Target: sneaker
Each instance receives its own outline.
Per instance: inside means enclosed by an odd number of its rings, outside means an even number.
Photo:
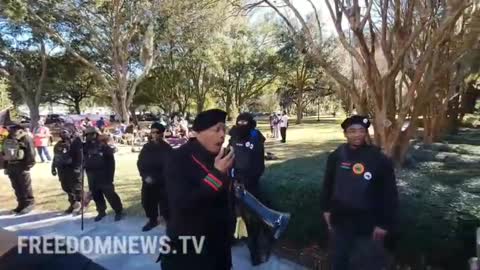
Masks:
[[[115,214],[114,221],[116,222],[121,220],[124,216],[123,212],[118,212]]]
[[[80,212],[81,210],[82,205],[81,204],[80,202],[76,201],[72,206],[73,209],[72,212]]]
[[[95,222],[97,222],[103,219],[106,215],[106,213],[104,212],[102,213],[98,213],[98,214],[94,219]]]
[[[20,209],[17,213],[18,215],[22,215],[26,214],[30,212],[34,209],[34,204],[30,204],[30,205],[24,207]]]
[[[74,202],[74,204],[72,206],[72,215],[78,215],[82,212],[81,211],[82,206],[80,202]],[[84,210],[85,212],[85,207]]]
[[[158,220],[150,220],[142,227],[142,231],[144,232],[149,231],[155,227],[159,225],[159,224]]]

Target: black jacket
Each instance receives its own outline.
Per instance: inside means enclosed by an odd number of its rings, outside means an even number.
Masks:
[[[159,184],[163,186],[164,184],[164,174],[166,163],[170,157],[172,149],[172,147],[163,140],[157,143],[153,142],[149,142],[144,145],[139,155],[137,163],[137,167],[141,176],[143,180],[148,176],[152,177],[155,183]]]
[[[205,236],[205,243],[203,252],[208,256],[207,262],[225,266],[215,269],[229,269],[231,262],[231,251],[230,240],[233,234],[234,218],[229,190],[231,182],[227,175],[220,172],[214,168],[215,155],[210,154],[196,139],[192,139],[180,148],[174,150],[166,168],[166,192],[168,199],[170,217],[167,224],[167,235],[173,240],[182,235],[195,236]],[[196,265],[196,269],[203,269],[201,265]]]
[[[265,169],[265,163],[264,158],[265,154],[264,147],[265,138],[261,132],[256,129],[252,130],[247,138],[241,138],[236,136],[234,128],[230,133],[231,138],[228,144],[234,148],[235,157],[234,172],[234,177],[244,182],[245,185],[248,191],[250,187],[255,188],[258,186],[258,182]]]
[[[392,161],[381,152],[380,149],[374,146],[367,145],[355,150],[344,144],[339,147],[329,155],[327,162],[323,185],[322,208],[327,212],[331,212],[332,216],[332,223],[339,222],[346,219],[349,223],[353,218],[360,225],[378,226],[385,229],[390,230],[394,224],[397,209],[398,199],[398,194],[395,177],[394,167]]]
[[[55,144],[54,149],[54,162],[52,162],[52,168],[63,169],[70,169],[81,170],[83,165],[83,143],[79,137],[71,138],[71,141],[60,141]],[[57,155],[61,155],[60,151],[65,148],[68,149],[66,155],[71,159],[71,163],[67,165],[61,164],[63,162],[56,162],[56,158],[57,159],[61,158]]]
[[[4,163],[4,167],[7,171],[11,169],[16,170],[28,170],[34,166],[35,164],[35,154],[36,156],[33,140],[29,135],[24,135],[22,138],[17,140],[19,144],[19,146],[24,152],[24,157],[22,160],[14,161],[5,161]],[[12,138],[13,134],[10,134],[8,138]]]
[[[114,180],[115,165],[114,150],[108,145],[96,140],[92,142],[86,142],[83,147],[84,153],[84,167],[88,175],[94,174],[99,176],[97,181],[104,181],[107,183],[112,183]]]

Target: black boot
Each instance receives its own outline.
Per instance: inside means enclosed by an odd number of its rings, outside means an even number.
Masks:
[[[73,207],[71,204],[64,212],[64,214],[71,214],[73,211]]]
[[[104,212],[99,212],[98,214],[94,219],[95,222],[97,222],[103,219],[106,215],[106,213]]]
[[[30,212],[34,209],[34,204],[32,204],[34,203],[30,204],[24,207],[20,208],[18,212],[17,213],[18,215],[22,215],[26,214]]]
[[[120,221],[123,217],[124,216],[123,212],[117,212],[115,215],[114,220],[115,222]]]
[[[157,219],[151,219],[143,226],[142,231],[144,232],[149,231],[155,227],[159,225],[159,223]]]
[[[11,210],[12,214],[19,214],[17,213],[21,211],[23,207],[20,205],[18,205],[15,209]]]

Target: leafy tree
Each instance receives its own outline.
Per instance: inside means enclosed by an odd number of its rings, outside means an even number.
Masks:
[[[101,88],[102,87],[90,69],[71,56],[67,55],[63,55],[50,59],[50,66],[48,73],[47,88],[43,99],[45,102],[54,103],[67,106],[68,107],[77,114],[81,114],[81,105],[84,100],[100,95],[102,91]]]
[[[45,83],[47,79],[47,71],[49,54],[47,46],[52,42],[40,31],[36,28],[32,27],[30,21],[15,21],[8,18],[4,10],[0,12],[0,31],[2,34],[0,37],[0,77],[6,79],[9,85],[9,90],[13,91],[12,96],[13,101],[22,101],[28,106],[33,125],[35,125],[39,119],[39,108],[44,90]]]
[[[275,51],[271,46],[271,38],[272,32],[260,33],[248,28],[245,23],[232,23],[223,34],[218,37],[218,45],[215,49],[215,55],[217,55],[220,68],[220,72],[216,94],[220,101],[225,107],[230,119],[237,112],[245,110],[249,102],[256,99],[262,95],[268,86],[273,85],[279,74],[278,58]]]
[[[0,110],[4,110],[3,109],[8,107],[11,106],[11,101],[7,91],[8,86],[6,81],[4,80],[0,80]]]

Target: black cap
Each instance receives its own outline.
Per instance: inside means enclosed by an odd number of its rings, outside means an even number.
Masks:
[[[150,127],[150,129],[157,129],[162,133],[166,130],[165,126],[158,122],[154,122]]]
[[[198,114],[193,122],[193,124],[192,129],[197,132],[200,132],[209,128],[219,123],[225,123],[226,121],[227,114],[225,111],[218,109],[212,109],[210,110],[204,111]]]
[[[345,130],[352,125],[357,124],[361,125],[362,126],[367,129],[370,127],[370,122],[367,116],[358,115],[354,115],[346,119],[342,122],[341,127]]]

